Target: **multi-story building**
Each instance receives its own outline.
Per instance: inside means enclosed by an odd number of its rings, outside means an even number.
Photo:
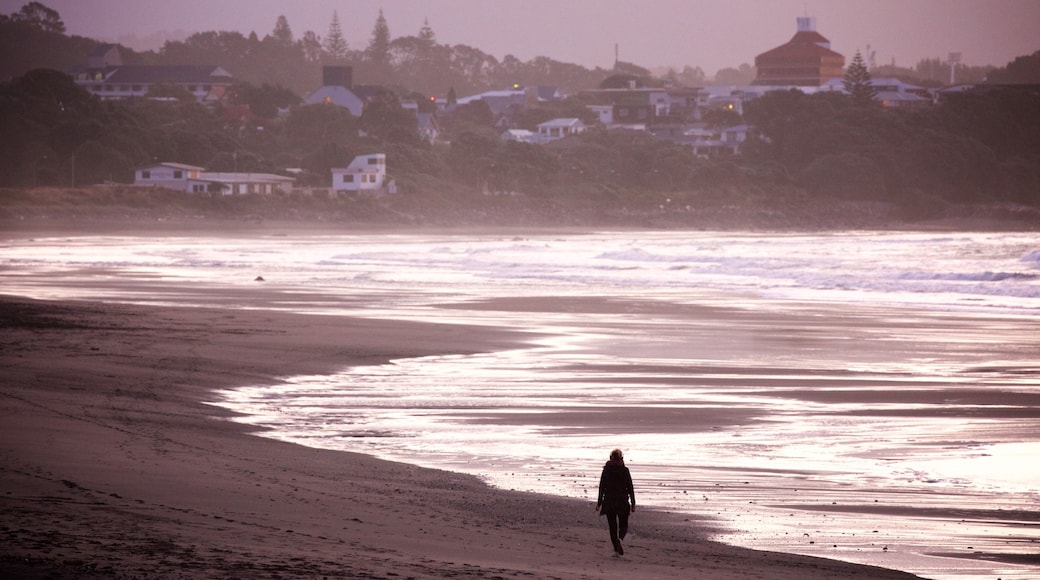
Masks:
[[[207,65],[147,65],[133,66],[123,65],[117,45],[101,45],[89,56],[87,66],[73,70],[72,75],[74,82],[102,100],[148,97],[157,86],[174,86],[186,90],[199,102],[223,101],[229,88],[237,82],[229,72],[219,66]]]
[[[757,76],[753,84],[758,85],[787,86],[820,86],[832,79],[843,77],[845,60],[844,56],[830,49],[830,41],[816,30],[815,17],[798,17],[797,22],[797,32],[787,43],[758,55],[755,60]]]

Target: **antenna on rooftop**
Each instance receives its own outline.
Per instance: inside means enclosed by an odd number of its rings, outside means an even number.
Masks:
[[[619,63],[620,65],[619,56],[619,44],[615,42],[615,55],[614,70],[617,71],[619,70]]]

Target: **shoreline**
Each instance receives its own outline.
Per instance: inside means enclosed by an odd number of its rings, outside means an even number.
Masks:
[[[0,571],[6,576],[79,578],[145,576],[258,577],[446,577],[689,578],[692,572],[719,579],[758,576],[774,578],[913,578],[911,574],[826,559],[743,549],[706,540],[710,521],[649,509],[637,511],[625,559],[610,559],[606,532],[587,501],[490,488],[476,477],[380,460],[352,452],[319,450],[256,436],[253,428],[228,420],[231,413],[206,403],[214,389],[275,382],[279,376],[326,373],[349,366],[376,364],[395,358],[484,351],[512,344],[524,338],[507,330],[412,322],[293,314],[260,310],[159,307],[89,302],[49,302],[0,295],[0,366],[8,378],[0,391],[5,418],[0,446],[0,499],[3,503],[5,548],[0,556]]]
[[[7,232],[110,232],[135,233],[214,231],[252,232],[273,230],[342,233],[393,230],[404,233],[458,232],[485,233],[627,230],[683,230],[785,232],[874,231],[1040,231],[1040,207],[1010,203],[970,204],[945,203],[935,207],[913,209],[892,201],[816,200],[786,196],[703,200],[695,205],[663,205],[651,199],[628,198],[607,204],[592,199],[448,194],[405,194],[376,198],[342,199],[302,194],[215,196],[131,186],[98,186],[75,188],[0,189],[0,230]]]

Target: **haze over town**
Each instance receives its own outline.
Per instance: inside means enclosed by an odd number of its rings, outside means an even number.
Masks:
[[[713,76],[718,69],[754,62],[755,55],[789,38],[794,33],[796,16],[815,16],[820,31],[832,41],[834,50],[845,55],[874,52],[876,63],[912,66],[922,59],[944,57],[951,52],[962,52],[964,64],[1001,66],[1017,56],[1034,52],[1040,23],[1040,3],[1033,0],[847,0],[839,2],[816,0],[652,0],[635,6],[615,0],[527,0],[512,2],[489,2],[481,0],[441,0],[432,3],[415,0],[309,0],[303,4],[273,0],[210,0],[203,9],[185,0],[51,0],[45,3],[60,12],[70,34],[119,42],[136,49],[159,48],[164,38],[180,40],[198,31],[231,30],[269,34],[279,15],[285,15],[297,37],[310,29],[324,37],[334,11],[338,13],[345,37],[353,50],[367,46],[378,11],[382,8],[393,37],[416,34],[427,18],[440,44],[466,44],[500,58],[510,53],[524,61],[540,55],[589,67],[611,67],[617,46],[622,60],[650,68],[694,66]],[[25,0],[0,0],[0,13],[15,12]]]

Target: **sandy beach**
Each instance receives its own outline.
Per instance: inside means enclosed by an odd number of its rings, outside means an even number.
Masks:
[[[80,302],[44,302],[6,296],[0,300],[0,365],[2,369],[0,441],[0,576],[7,578],[420,578],[435,577],[570,578],[910,578],[905,573],[816,558],[748,550],[707,541],[712,522],[643,508],[636,513],[624,558],[611,558],[605,527],[588,502],[492,489],[474,477],[378,460],[363,455],[313,449],[255,436],[217,407],[205,403],[214,389],[270,383],[285,375],[323,372],[405,356],[476,352],[509,344],[518,338],[492,329],[235,309],[165,308]]]

